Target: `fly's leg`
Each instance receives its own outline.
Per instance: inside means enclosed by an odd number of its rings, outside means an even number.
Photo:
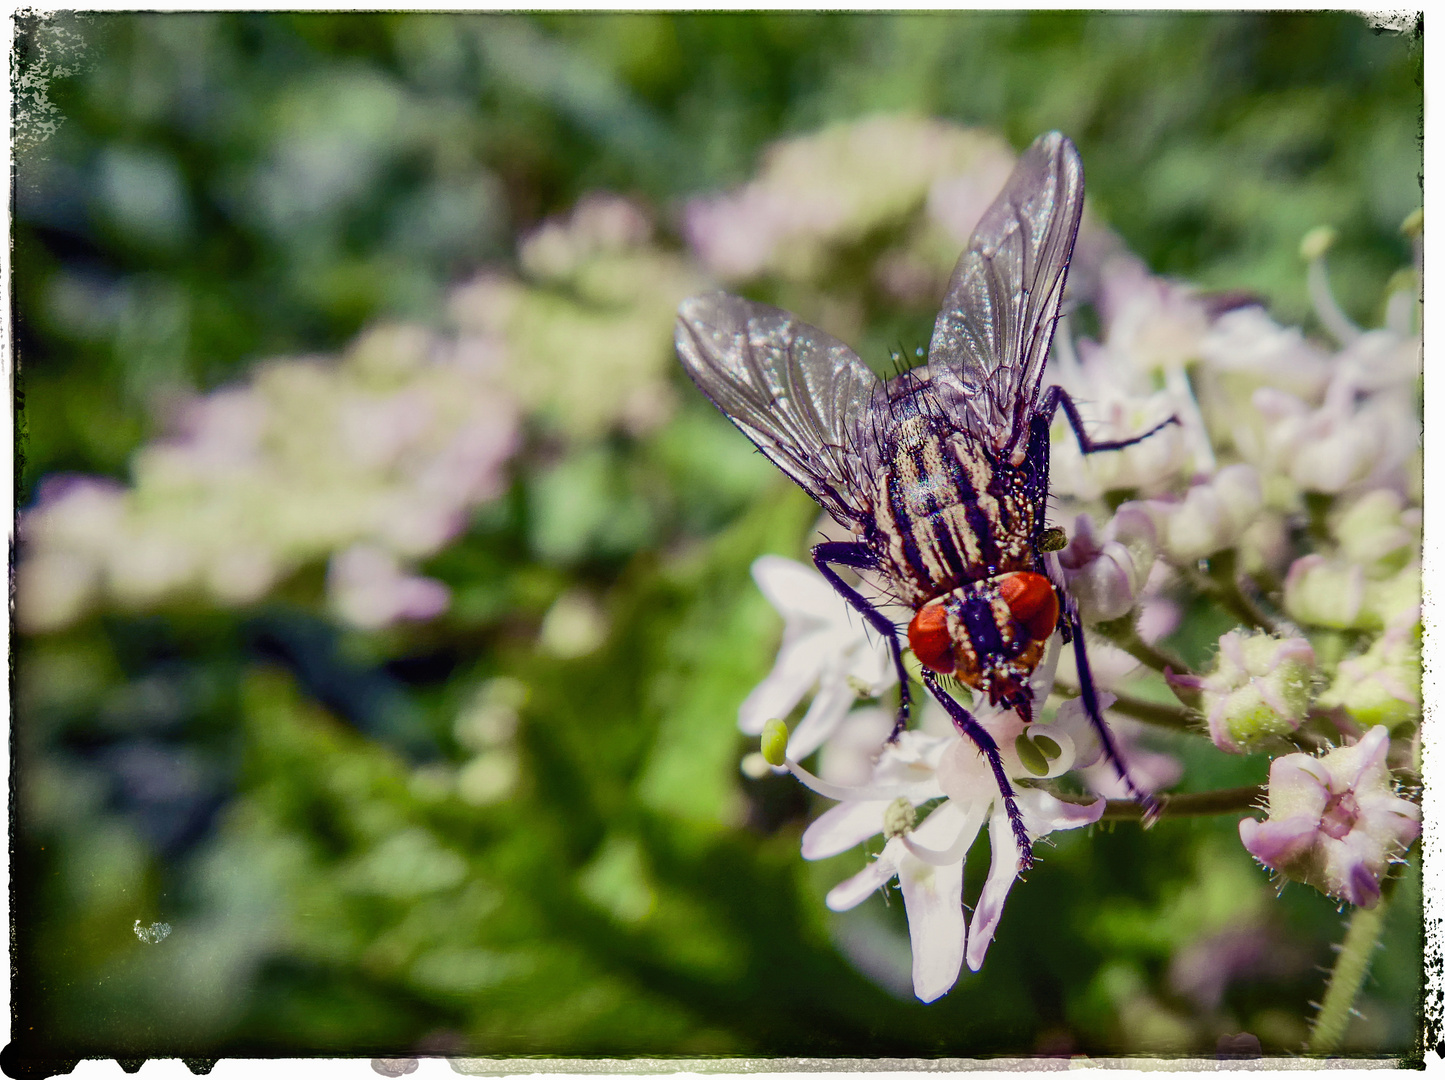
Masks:
[[[1087,716],[1099,735],[1106,755],[1132,797],[1143,808],[1145,823],[1151,823],[1159,814],[1160,806],[1155,798],[1139,789],[1132,779],[1118,751],[1112,734],[1102,716],[1087,656],[1082,625],[1076,612],[1070,610],[1065,617],[1072,632],[1072,642],[1083,702]]]
[[[878,608],[845,582],[830,564],[868,570],[877,568],[877,559],[871,550],[862,543],[842,541],[821,543],[812,548],[811,554],[816,567],[830,584],[888,643],[899,680],[900,702],[896,722],[887,742],[894,742],[907,726],[910,710],[910,697],[907,672],[904,664],[896,627]]]
[[[1077,438],[1081,451],[1085,454],[1122,449],[1141,442],[1171,424],[1179,424],[1178,416],[1172,416],[1142,434],[1124,440],[1097,441],[1091,438],[1084,429],[1084,423],[1073,400],[1063,388],[1056,385],[1047,390],[1038,414],[1050,423],[1057,409],[1062,408]]]
[[[1003,799],[1020,856],[1020,868],[1025,871],[1033,866],[1032,848],[1011,786],[1005,773],[996,741],[956,699],[940,686],[934,672],[926,668],[922,672],[923,683],[949,713],[957,730],[975,744],[990,766]]]

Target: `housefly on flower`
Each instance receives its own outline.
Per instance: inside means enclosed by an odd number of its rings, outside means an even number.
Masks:
[[[817,544],[811,553],[818,570],[888,643],[902,690],[892,740],[907,726],[910,698],[898,626],[838,574],[836,566],[872,572],[890,598],[914,610],[905,637],[922,667],[922,682],[988,761],[999,787],[1026,867],[1032,864],[1030,844],[994,739],[939,681],[948,675],[1033,722],[1029,679],[1055,631],[1073,645],[1085,708],[1116,768],[1137,800],[1153,804],[1130,780],[1099,710],[1078,613],[1052,552],[1062,547],[1062,531],[1047,527],[1050,423],[1062,407],[1085,454],[1120,449],[1155,433],[1110,442],[1090,440],[1071,397],[1058,385],[1039,392],[1083,208],[1083,167],[1073,142],[1057,132],[1041,136],[1020,159],[1001,194],[983,216],[952,274],[924,364],[883,382],[844,343],[778,309],[719,292],[683,302],[675,334],[678,355],[694,382],[753,443],[858,539]]]

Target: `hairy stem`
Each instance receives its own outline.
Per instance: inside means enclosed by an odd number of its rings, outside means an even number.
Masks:
[[[1174,731],[1180,731],[1201,735],[1202,729],[1194,714],[1189,709],[1170,704],[1155,702],[1109,691],[1117,699],[1107,709],[1152,725]],[[1066,698],[1077,698],[1080,692],[1076,686],[1055,682],[1054,693]]]
[[[1216,815],[1241,812],[1255,808],[1265,791],[1264,784],[1196,793],[1156,796],[1159,807],[1158,817],[1183,817]],[[1144,808],[1132,800],[1114,800],[1110,799],[1100,820],[1111,821],[1141,821],[1144,815]]]
[[[1176,706],[1149,701],[1125,695],[1118,695],[1110,709],[1124,715],[1158,727],[1197,734],[1202,730],[1189,710]]]
[[[1236,556],[1234,550],[1224,550],[1210,557],[1208,574],[1202,573],[1192,565],[1177,565],[1176,569],[1201,593],[1211,598],[1244,623],[1254,628],[1278,634],[1280,629],[1279,621],[1258,607],[1239,587]]]
[[[1306,1045],[1306,1053],[1325,1055],[1334,1054],[1342,1043],[1354,1011],[1353,1007],[1379,942],[1387,899],[1383,896],[1374,908],[1356,908],[1351,916],[1345,938],[1338,952],[1323,1001]]]
[[[1144,641],[1138,634],[1131,614],[1119,619],[1095,624],[1092,629],[1110,643],[1123,650],[1147,667],[1161,673],[1167,668],[1178,674],[1189,674],[1189,668],[1182,660]]]

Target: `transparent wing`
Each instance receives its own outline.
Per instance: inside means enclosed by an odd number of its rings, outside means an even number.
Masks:
[[[778,309],[719,292],[686,300],[680,307],[675,339],[678,355],[693,381],[754,444],[838,520],[848,525],[866,516],[868,497],[857,481],[859,444],[867,429],[864,422],[880,380],[844,343]]]
[[[1056,131],[1039,137],[1021,157],[1000,196],[984,215],[954,271],[930,343],[929,366],[936,393],[961,416],[968,429],[998,451],[1011,451],[1024,443],[1054,329],[1083,205],[1083,171],[1078,152],[1069,139]]]

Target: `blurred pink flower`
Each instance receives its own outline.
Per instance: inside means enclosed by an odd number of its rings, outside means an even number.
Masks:
[[[363,629],[376,629],[398,621],[418,621],[430,619],[446,610],[450,602],[450,593],[446,586],[433,579],[404,573],[395,555],[373,545],[357,544],[332,556],[327,578],[328,593],[334,610],[346,622]]]
[[[983,211],[997,194],[1012,167],[1013,153],[996,136],[938,121],[906,116],[876,116],[827,128],[816,134],[785,140],[769,146],[757,178],[731,192],[691,200],[684,211],[684,234],[693,253],[708,271],[725,281],[740,281],[767,273],[795,279],[811,277],[834,246],[858,241],[882,225],[899,223],[922,208],[942,244],[921,244],[922,262],[905,260],[906,276],[891,275],[889,281],[916,288],[918,270],[935,261],[932,274],[944,276]]]

